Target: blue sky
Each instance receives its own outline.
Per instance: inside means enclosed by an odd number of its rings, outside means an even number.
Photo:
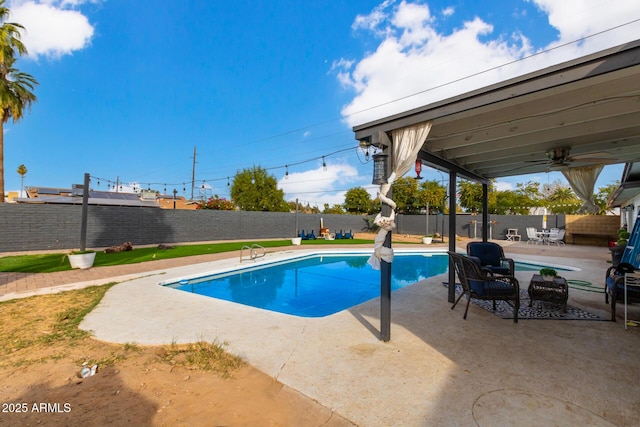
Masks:
[[[5,190],[20,190],[21,181],[16,167],[26,164],[25,186],[66,187],[82,182],[85,171],[92,176],[91,188],[107,190],[109,180],[151,188],[190,196],[194,146],[197,150],[194,195],[229,197],[227,178],[252,165],[264,167],[277,178],[288,199],[317,205],[342,203],[347,189],[363,185],[371,190],[372,165],[356,147],[352,126],[501,80],[638,38],[640,25],[636,22],[565,47],[432,92],[426,89],[639,19],[640,9],[634,0],[599,0],[381,1],[360,0],[347,2],[288,0],[252,1],[102,0],[10,0],[11,20],[26,26],[23,39],[31,55],[19,61],[18,67],[38,79],[37,102],[21,122],[5,126]],[[515,183],[533,180],[544,183],[564,180],[559,173],[504,178],[498,182],[499,188],[515,187]],[[606,166],[597,185],[603,186],[621,178],[622,166]],[[422,175],[430,179],[443,180],[443,175],[427,168]]]

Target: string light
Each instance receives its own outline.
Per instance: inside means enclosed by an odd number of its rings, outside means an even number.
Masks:
[[[291,166],[307,163],[321,159],[324,170],[327,170],[326,158],[333,155],[349,151],[353,149],[358,149],[358,147],[351,147],[339,150],[317,157],[311,158],[297,162],[284,165],[286,169],[285,178],[288,178],[288,167]],[[116,182],[123,182],[123,180],[113,181],[97,177],[93,177],[98,180],[98,184],[102,180],[108,182],[108,189],[115,188],[123,189],[123,185]],[[178,186],[180,183],[158,182],[148,182],[148,189],[150,190],[152,185],[162,185],[166,193],[166,186]],[[230,177],[228,176],[223,178],[207,179],[203,180],[202,189],[205,189],[205,182],[208,181],[212,182],[227,179],[227,187],[230,187]],[[282,166],[274,166],[272,167],[264,168],[264,170],[270,170],[282,168]],[[186,182],[183,182],[183,193],[186,193]],[[251,182],[253,185],[257,181],[253,175]],[[139,186],[133,185],[133,191],[139,190]],[[370,153],[366,153],[368,159]]]

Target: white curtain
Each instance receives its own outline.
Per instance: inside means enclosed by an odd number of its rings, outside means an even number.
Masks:
[[[393,145],[385,132],[380,132],[380,141],[393,147],[392,154],[392,170],[387,183],[380,186],[378,197],[381,201],[391,207],[391,213],[389,217],[384,217],[379,213],[373,222],[381,228],[374,241],[374,252],[367,262],[376,270],[380,269],[381,260],[391,263],[393,259],[393,249],[382,246],[387,235],[395,226],[395,212],[396,204],[387,195],[394,181],[408,172],[415,163],[416,158],[426,139],[432,126],[432,122],[425,122],[397,130],[392,131]]]
[[[594,201],[594,189],[597,179],[603,168],[603,165],[596,165],[592,166],[589,166],[570,168],[561,171],[578,197],[584,201],[579,211],[593,213],[597,212],[599,208]]]

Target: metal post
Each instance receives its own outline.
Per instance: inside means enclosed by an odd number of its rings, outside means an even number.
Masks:
[[[488,206],[488,186],[485,182],[482,185],[482,225],[483,223],[482,232],[482,241],[486,243],[488,238],[487,235],[487,228],[489,223]]]
[[[390,339],[391,313],[391,276],[392,268],[391,264],[381,259],[381,296],[380,319],[380,340],[387,343]],[[386,236],[383,246],[388,248],[392,248],[392,231],[389,231]],[[388,217],[391,213],[391,208],[384,203],[382,206],[382,215]],[[390,189],[387,197],[392,198],[392,190]]]
[[[298,208],[298,199],[297,197],[295,203],[296,203],[296,207],[295,226],[295,237],[298,237],[299,233],[298,213],[299,209]]]
[[[83,196],[82,213],[81,224],[80,247],[81,252],[86,250],[87,223],[88,221],[88,209],[89,187],[90,177],[89,173],[84,173]]]
[[[456,238],[455,240],[456,232],[456,181],[457,175],[455,171],[449,170],[449,177],[450,178],[449,185],[449,251],[454,252],[456,251]],[[455,300],[455,269],[453,263],[450,257],[449,261],[448,296],[448,302],[453,303]]]

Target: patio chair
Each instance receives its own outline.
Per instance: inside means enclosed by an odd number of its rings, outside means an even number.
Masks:
[[[345,238],[344,235],[342,228],[340,231],[335,234],[335,239],[343,239]]]
[[[476,299],[493,301],[493,310],[496,311],[496,301],[505,301],[514,308],[514,323],[518,322],[518,312],[520,305],[520,301],[519,282],[514,276],[492,276],[485,273],[475,262],[461,254],[449,251],[448,253],[454,265],[455,270],[462,286],[462,292],[456,300],[451,308],[453,310],[464,294],[468,299],[463,318],[466,319],[470,302],[472,298]]]
[[[563,229],[551,229],[550,233],[546,240],[546,243],[550,244],[554,244],[558,246],[564,246],[565,244],[563,240],[565,235],[565,230]]]
[[[635,273],[640,272],[634,266],[628,263],[622,262],[616,266],[612,266],[607,269],[605,280],[605,303],[609,305],[609,298],[611,301],[611,321],[616,322],[616,301],[624,301],[624,288],[625,274],[630,273]],[[627,303],[640,303],[640,288],[635,286],[627,286]]]
[[[499,244],[491,242],[469,242],[467,245],[467,254],[473,261],[477,262],[481,269],[484,270],[493,275],[499,275],[514,276],[514,263],[513,259],[505,257],[503,249]]]
[[[349,232],[345,232],[343,238],[346,239],[353,239],[354,237],[351,229]]]
[[[527,227],[526,229],[527,235],[528,241],[527,239],[527,244],[532,243],[536,244],[540,243],[544,242],[543,241],[542,237],[538,235],[535,228],[531,227]]]

